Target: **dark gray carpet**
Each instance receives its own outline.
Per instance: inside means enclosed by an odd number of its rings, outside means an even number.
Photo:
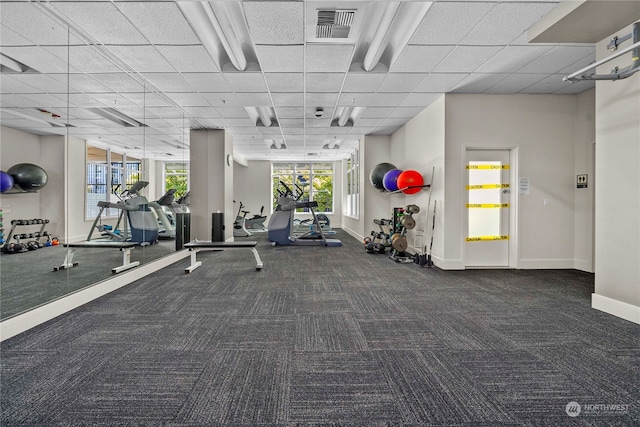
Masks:
[[[264,235],[257,237],[265,268],[257,273],[252,254],[246,250],[199,254],[204,265],[188,276],[183,272],[187,259],[2,344],[0,362],[2,425],[138,425],[158,426],[272,425],[535,426],[640,426],[640,326],[589,308],[594,275],[576,271],[445,271],[395,263],[385,256],[366,254],[359,242],[339,232],[343,248],[306,247],[270,247]],[[582,410],[577,417],[568,417],[565,407],[575,400]]]
[[[117,249],[76,248],[73,260],[80,265],[67,270],[53,271],[53,267],[59,267],[64,261],[67,249],[61,246],[51,246],[28,252],[13,254],[1,253],[0,258],[0,319],[4,320],[10,317],[109,278],[113,276],[111,269],[122,264],[122,253]],[[158,244],[134,248],[131,252],[131,261],[138,261],[143,264],[167,255],[175,251],[175,240],[161,240]]]

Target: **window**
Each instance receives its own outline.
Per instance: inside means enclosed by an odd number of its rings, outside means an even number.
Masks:
[[[176,193],[174,194],[174,198],[177,199],[185,195],[188,190],[188,168],[189,164],[186,162],[165,162],[164,165],[164,186],[165,184],[164,193],[170,189],[176,189]]]
[[[328,213],[333,212],[333,163],[272,163],[272,190],[274,197],[274,201],[273,208],[275,209],[279,192],[283,190],[281,182],[286,184],[300,201],[316,201],[319,205],[314,211]],[[301,208],[296,211],[300,212],[307,212],[310,210]]]
[[[360,177],[359,164],[359,149],[356,148],[347,161],[347,168],[345,214],[350,217],[357,218],[359,217],[359,200],[360,182],[359,175]]]
[[[87,151],[86,182],[87,187],[86,194],[86,218],[95,218],[100,211],[97,203],[101,201],[118,202],[120,194],[142,178],[142,161],[135,158],[128,158],[122,154],[94,147],[88,146]],[[105,217],[117,217],[120,213],[120,209],[105,209],[102,214]]]

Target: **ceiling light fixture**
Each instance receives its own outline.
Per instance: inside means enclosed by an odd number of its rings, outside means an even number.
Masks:
[[[0,111],[9,114],[22,118],[29,120],[52,127],[74,127],[66,123],[58,123],[50,121],[37,117],[18,111],[10,109],[4,108],[0,108]]]
[[[181,1],[177,4],[210,55],[218,64],[221,70],[225,71],[226,59],[239,71],[244,71],[250,68],[245,49],[250,49],[251,43],[245,41],[249,40],[247,27],[241,7],[241,2],[229,2]],[[222,45],[222,51],[218,48]],[[252,52],[251,56],[256,57]]]
[[[340,147],[340,145],[339,145],[341,141],[338,141],[335,137],[334,139],[326,141],[322,148],[325,149],[339,149]]]
[[[260,119],[265,127],[268,127],[272,125],[271,112],[271,108],[269,107],[257,107],[257,111],[260,118]]]
[[[125,127],[146,127],[146,125],[110,107],[104,108],[88,108],[88,110],[106,119]]]
[[[23,73],[29,70],[29,67],[22,63],[0,52],[0,65],[3,72]]]
[[[341,127],[346,126],[353,126],[364,110],[364,107],[339,107],[336,111],[336,118],[332,124],[334,127],[336,124]]]
[[[376,3],[367,21],[373,23],[368,27],[370,31],[363,31],[358,42],[359,52],[354,56],[354,60],[362,63],[361,68],[368,72],[373,71],[379,64],[383,64],[388,70],[407,44],[431,6],[432,2],[395,2],[383,3]]]
[[[262,126],[269,127],[273,125],[278,126],[277,121],[274,117],[275,117],[275,110],[271,107],[260,107],[246,106],[244,108],[253,123],[258,126],[260,125],[258,120],[261,122]]]

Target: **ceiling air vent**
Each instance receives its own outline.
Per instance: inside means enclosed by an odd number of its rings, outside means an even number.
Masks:
[[[320,39],[333,39],[348,38],[351,27],[355,14],[355,10],[318,10],[316,33],[316,37]]]

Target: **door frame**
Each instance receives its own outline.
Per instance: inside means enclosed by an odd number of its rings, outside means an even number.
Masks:
[[[487,146],[474,146],[466,145],[462,147],[464,151],[461,170],[463,176],[462,183],[466,183],[468,178],[466,166],[468,163],[468,152],[480,150],[505,150],[509,151],[509,160],[510,198],[509,217],[508,264],[507,268],[517,269],[519,264],[519,245],[518,241],[519,195],[520,195],[518,166],[519,148],[512,146],[510,147],[498,146],[491,147]],[[469,209],[465,207],[465,202],[461,204],[463,224],[463,238],[468,235],[468,213]],[[466,266],[466,243],[463,239],[462,246],[462,263],[465,269],[482,268],[480,267],[470,267]],[[461,191],[467,191],[462,188]],[[462,200],[466,200],[466,196]]]

